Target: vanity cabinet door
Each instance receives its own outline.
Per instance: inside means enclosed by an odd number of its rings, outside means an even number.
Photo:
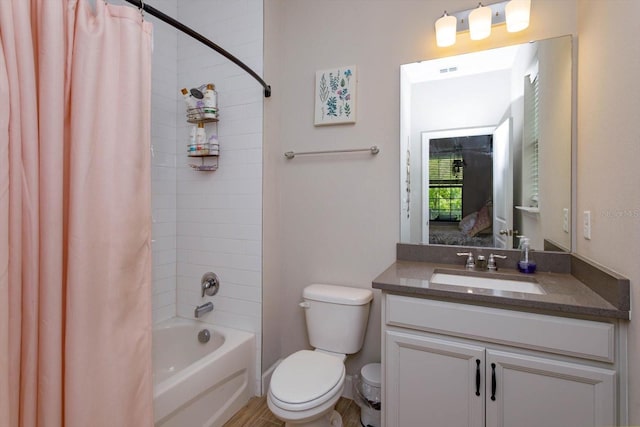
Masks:
[[[596,427],[616,425],[615,409],[615,371],[585,365],[492,350],[486,350],[486,405],[487,427],[577,427],[592,426]]]
[[[483,427],[485,423],[485,386],[484,369],[485,349],[482,347],[392,330],[387,330],[385,349],[385,393],[383,397],[385,425],[389,427],[443,427]]]

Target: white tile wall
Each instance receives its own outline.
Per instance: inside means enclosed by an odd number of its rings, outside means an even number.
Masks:
[[[177,186],[176,232],[177,264],[177,316],[192,318],[195,306],[211,300],[216,308],[200,320],[256,333],[256,390],[259,390],[261,347],[262,145],[263,88],[244,71],[214,51],[181,34],[178,38],[178,80],[174,89],[195,87],[210,82],[216,85],[221,122],[207,125],[207,132],[217,132],[220,145],[219,169],[214,172],[197,172],[187,167],[186,144],[189,126],[184,121],[184,107],[182,100],[178,101],[176,176]],[[262,76],[263,40],[263,17],[262,0],[191,0],[179,2],[178,19],[233,54]],[[217,296],[200,298],[200,277],[207,271],[215,272],[222,282]],[[168,219],[172,213],[161,207],[157,215]],[[158,294],[155,299],[162,301],[164,295]]]
[[[177,52],[178,40],[177,31],[147,14],[144,18],[154,23],[154,45],[152,67],[152,102],[151,117],[152,169],[152,213],[153,217],[152,244],[152,259],[153,263],[152,278],[153,317],[154,323],[176,316],[176,264],[177,260],[176,243],[177,196],[176,189],[176,160],[177,86]],[[154,0],[154,7],[171,16],[177,16],[177,0]]]
[[[154,44],[152,78],[152,131],[153,297],[153,318],[155,323],[174,316],[192,317],[195,306],[211,299],[216,309],[204,317],[204,321],[255,332],[257,336],[256,373],[256,391],[260,372],[261,346],[262,164],[262,144],[263,94],[261,86],[241,69],[220,55],[147,14],[146,19],[154,23]],[[154,7],[190,26],[241,59],[261,75],[263,50],[262,33],[262,0],[155,0]],[[184,121],[184,107],[178,91],[182,87],[192,87],[208,82],[214,83],[218,92],[221,122],[217,125],[208,125],[208,131],[217,131],[221,146],[218,172],[196,172],[187,167],[186,144],[188,126]],[[207,271],[214,271],[219,275],[222,285],[218,295],[203,300],[200,296],[200,277]]]

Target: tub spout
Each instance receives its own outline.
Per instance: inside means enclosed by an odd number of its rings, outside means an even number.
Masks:
[[[197,318],[206,313],[213,311],[214,307],[212,302],[208,302],[204,304],[196,307],[194,311],[194,316]]]

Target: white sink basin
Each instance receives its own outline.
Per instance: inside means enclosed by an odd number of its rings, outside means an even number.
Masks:
[[[547,294],[535,281],[535,279],[523,280],[519,280],[513,276],[503,277],[473,275],[473,273],[467,274],[463,272],[460,274],[446,272],[440,272],[436,270],[429,280],[431,284],[435,284],[466,287],[469,288],[479,288],[493,290],[537,294]]]

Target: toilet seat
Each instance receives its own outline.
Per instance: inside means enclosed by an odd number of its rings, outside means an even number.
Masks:
[[[289,356],[277,367],[272,376],[269,391],[269,395],[273,403],[280,408],[287,411],[304,411],[323,404],[342,392],[345,376],[345,368],[341,359],[324,353],[306,350],[301,350]]]

